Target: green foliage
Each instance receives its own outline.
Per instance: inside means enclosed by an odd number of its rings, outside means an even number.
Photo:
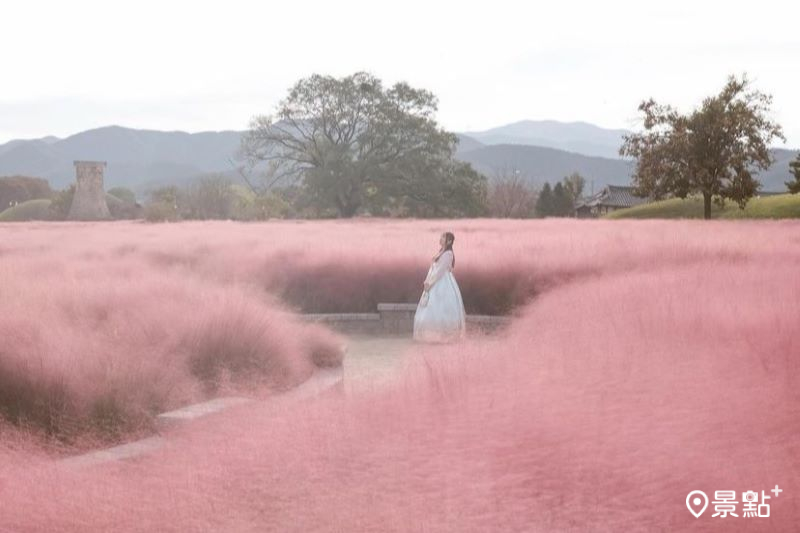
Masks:
[[[540,193],[536,203],[536,214],[540,217],[571,217],[574,213],[574,206],[575,202],[580,196],[585,185],[585,179],[576,173],[557,183],[552,188],[548,181],[546,182]]]
[[[0,177],[0,211],[4,210],[29,200],[38,199],[51,198],[52,192],[49,183],[45,179],[21,176],[12,176],[10,177]]]
[[[285,218],[291,213],[291,206],[282,198],[278,195],[273,193],[264,193],[256,196],[252,203],[253,220],[265,220],[275,218]]]
[[[752,172],[767,169],[773,161],[769,148],[772,139],[784,139],[780,126],[768,119],[771,97],[751,89],[746,75],[740,80],[733,76],[718,95],[704,99],[700,107],[685,116],[669,106],[660,105],[651,99],[638,106],[644,117],[644,132],[627,135],[620,151],[621,155],[636,158],[637,165],[633,178],[638,194],[658,199],[673,195],[684,199],[690,194],[702,194],[704,201],[704,217],[710,219],[712,197],[719,206],[723,206],[726,200],[734,200],[742,209],[760,186]]]
[[[544,217],[553,216],[555,213],[555,202],[552,188],[548,181],[546,182],[539,194],[536,204],[536,214],[540,217]]]
[[[175,186],[165,186],[153,190],[149,192],[150,201],[144,206],[144,219],[150,222],[155,222],[176,221],[181,219],[178,201],[181,193],[179,188]]]
[[[425,169],[417,167],[410,169],[397,168],[396,173],[386,177],[383,182],[368,189],[365,204],[371,213],[386,216],[439,218],[440,217],[475,217],[485,215],[488,211],[487,207],[488,185],[486,178],[466,163],[444,159],[434,159],[426,161],[416,161],[416,165],[426,165]]]
[[[151,191],[149,194],[151,203],[160,203],[171,204],[175,210],[177,210],[180,191],[177,186],[164,186]]]
[[[106,204],[113,219],[120,220],[127,220],[140,218],[143,210],[135,203],[130,203],[121,199],[116,196],[106,192],[105,196]]]
[[[51,220],[50,204],[52,200],[46,199],[35,199],[20,203],[5,210],[0,213],[0,222],[34,221],[35,220]]]
[[[582,197],[586,182],[585,177],[576,172],[566,177],[563,180],[564,187],[571,199],[573,203],[577,201]]]
[[[233,215],[235,198],[231,181],[223,176],[216,175],[206,177],[187,186],[177,194],[177,204],[182,217],[186,219],[231,219]]]
[[[54,194],[49,209],[51,218],[54,220],[65,220],[67,219],[74,195],[75,191],[75,185],[73,184],[66,189],[60,191]]]
[[[458,137],[441,129],[433,118],[437,108],[437,98],[431,93],[400,82],[386,89],[379,79],[366,73],[358,73],[343,78],[315,75],[298,81],[278,108],[274,117],[256,116],[243,142],[242,151],[252,166],[268,163],[270,180],[297,179],[302,186],[301,206],[321,214],[332,211],[343,217],[351,217],[359,212],[423,214],[450,216],[484,212],[486,205],[486,181],[465,164],[453,160]]]
[[[572,216],[574,209],[574,202],[571,194],[564,186],[562,182],[558,182],[553,189],[552,204],[552,215],[561,217]]]
[[[144,208],[144,215],[147,220],[153,222],[198,219],[202,220],[213,219],[227,219],[247,221],[265,220],[273,218],[286,218],[291,212],[291,204],[275,192],[256,193],[250,189],[234,183],[222,176],[210,176],[184,187],[164,187],[151,192],[150,196],[151,200]]]
[[[793,194],[800,192],[800,152],[796,159],[790,163],[790,170],[794,177],[794,181],[785,182],[786,185],[789,191]]]
[[[180,220],[180,216],[175,204],[163,201],[157,201],[147,204],[144,208],[144,218],[149,222],[163,222]]]
[[[732,204],[721,206],[716,204],[712,206],[711,219],[773,219],[800,218],[800,196],[789,194],[783,194],[752,198],[744,209]],[[618,210],[608,214],[603,218],[618,219],[641,219],[704,218],[704,202],[701,195],[690,195],[686,199],[674,198],[641,205],[626,209]]]
[[[135,193],[131,190],[127,188],[123,187],[115,187],[107,191],[108,194],[112,195],[122,201],[131,204],[135,204],[137,201]]]
[[[285,218],[290,214],[291,210],[290,204],[276,193],[267,192],[262,194],[257,194],[253,191],[239,185],[234,185],[231,190],[234,197],[233,208],[233,216],[234,220],[251,221],[266,220],[274,218]]]

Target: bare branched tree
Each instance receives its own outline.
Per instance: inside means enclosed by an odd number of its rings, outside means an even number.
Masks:
[[[512,167],[503,167],[496,172],[491,184],[489,192],[489,206],[491,215],[500,218],[528,218],[534,216],[537,196],[537,191],[523,179],[520,171]]]

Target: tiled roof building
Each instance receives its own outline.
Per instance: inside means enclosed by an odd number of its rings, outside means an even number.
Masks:
[[[608,185],[599,192],[590,197],[577,202],[575,208],[575,215],[579,218],[586,218],[597,217],[616,210],[634,206],[639,204],[646,203],[647,199],[633,194],[633,187],[627,186],[622,186]]]

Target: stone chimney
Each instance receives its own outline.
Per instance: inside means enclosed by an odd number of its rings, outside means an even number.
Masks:
[[[105,198],[104,183],[104,169],[107,163],[103,161],[74,161],[77,184],[68,217],[69,220],[101,220],[110,219],[111,217]]]

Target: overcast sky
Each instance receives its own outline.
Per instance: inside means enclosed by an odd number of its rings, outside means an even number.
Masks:
[[[790,146],[800,148],[800,9],[797,2],[757,1],[663,1],[656,4],[644,1],[519,1],[446,2],[409,0],[391,2],[343,0],[280,2],[139,0],[135,2],[4,1],[0,39],[0,143],[15,138],[66,136],[86,129],[114,124],[138,128],[192,131],[245,129],[252,114],[269,113],[297,79],[316,72],[340,76],[365,69],[390,82],[402,80],[433,91],[440,98],[439,121],[454,131],[481,130],[523,119],[581,120],[612,128],[636,127],[637,103],[650,96],[685,110],[721,88],[729,74],[748,72],[757,88],[774,96],[774,116],[783,126]]]

